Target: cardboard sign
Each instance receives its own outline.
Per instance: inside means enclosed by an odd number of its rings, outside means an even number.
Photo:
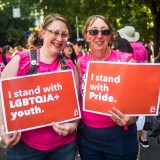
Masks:
[[[85,92],[83,104],[84,108],[82,108],[86,111],[105,115],[109,115],[108,112],[112,107],[116,107],[123,113],[129,115],[156,115],[158,114],[160,94],[160,64],[133,63],[123,63],[93,62],[93,61],[88,63],[87,72],[87,79],[84,94]]]
[[[77,93],[75,87],[76,89],[75,83],[73,77],[73,71],[69,70],[68,71],[50,72],[51,73],[38,74],[29,76],[25,76],[7,79],[1,81],[2,103],[3,113],[5,118],[5,122],[6,132],[8,133],[12,132],[16,130],[21,130],[21,131],[30,129],[37,128],[49,125],[53,122],[57,122],[61,123],[77,119],[81,117],[80,112]]]

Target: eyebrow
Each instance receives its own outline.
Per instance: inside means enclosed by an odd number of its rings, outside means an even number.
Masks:
[[[106,28],[107,27],[102,27],[99,29],[110,29],[108,27]],[[98,29],[98,27],[94,27],[91,29]]]

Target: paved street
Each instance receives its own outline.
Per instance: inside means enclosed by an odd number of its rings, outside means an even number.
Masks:
[[[160,160],[160,144],[158,144],[157,139],[152,138],[148,138],[148,139],[150,146],[150,147],[146,149],[142,148],[141,156],[141,160]],[[0,147],[0,160],[5,160],[5,150]],[[76,157],[75,160],[80,160],[80,158]]]

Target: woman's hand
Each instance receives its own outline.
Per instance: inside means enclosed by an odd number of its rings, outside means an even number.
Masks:
[[[68,122],[60,124],[58,124],[54,122],[53,121],[52,126],[56,133],[60,135],[65,136],[69,135],[77,129],[77,127],[79,120],[75,120],[77,121]]]
[[[108,114],[109,112],[112,116],[110,117],[120,126],[130,125],[136,122],[136,117],[127,116],[117,109],[118,108],[113,107],[112,110],[108,111]]]
[[[2,132],[1,136],[6,145],[6,147],[9,147],[10,148],[14,146],[19,142],[21,137],[21,133],[17,131],[12,134],[5,134],[4,131],[4,127],[2,124],[1,129],[1,134]]]

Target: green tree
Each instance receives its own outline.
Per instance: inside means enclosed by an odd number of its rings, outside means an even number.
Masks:
[[[81,30],[87,17],[94,14],[101,14],[106,16],[111,22],[115,29],[118,29],[127,25],[133,25],[136,29],[136,30],[140,32],[141,38],[141,40],[153,40],[154,38],[155,46],[156,47],[158,47],[159,43],[159,14],[159,7],[160,3],[157,2],[160,0],[147,0],[149,1],[144,0],[138,1],[140,0],[107,0],[109,1],[103,0],[63,0],[63,3],[62,1],[52,0],[46,1],[48,0],[33,0],[35,1],[33,2],[38,4],[38,8],[39,10],[43,9],[44,15],[46,15],[50,13],[59,13],[67,17],[69,20],[74,32],[77,25],[75,19],[76,16],[78,16],[79,20],[78,28]],[[32,4],[32,0],[28,0],[28,3]],[[156,53],[156,48],[155,51]]]
[[[33,27],[34,25],[34,17],[30,17],[30,13],[31,13],[29,6],[23,4],[22,1],[6,0],[1,0],[0,3],[1,4],[0,13],[1,16],[0,21],[1,26],[0,27],[0,46],[2,46],[6,44],[10,44],[10,45],[14,46],[18,44],[25,45],[26,43],[26,38],[25,34],[29,27]],[[21,17],[19,18],[13,18],[12,7],[19,5],[19,6],[21,10]]]
[[[76,28],[78,26],[80,34],[87,17],[88,17],[94,14],[101,14],[105,16],[109,19],[113,26],[116,30],[127,25],[133,25],[140,34],[142,40],[154,40],[155,48],[155,56],[158,52],[157,51],[160,41],[160,5],[159,0],[147,0],[149,1],[143,0],[103,0],[62,0],[64,1],[57,0],[0,0],[0,2],[10,1],[10,5],[14,1],[14,3],[18,1],[22,9],[22,13],[21,24],[25,25],[23,30],[26,30],[30,26],[34,26],[30,23],[34,21],[25,17],[29,17],[30,13],[36,9],[39,13],[41,13],[45,16],[51,13],[57,13],[61,14],[66,17],[69,21],[71,25],[72,29],[72,33],[71,38],[72,39],[76,37]],[[10,17],[10,25],[5,25],[4,29],[6,29],[8,26],[12,26],[11,24],[15,22],[11,21]],[[6,15],[8,12],[2,15],[8,19]],[[78,25],[76,22],[76,17],[78,17]],[[3,30],[3,33],[6,34],[6,30]],[[4,20],[1,24],[5,24]],[[20,27],[17,31],[16,27],[17,32],[20,31]],[[0,14],[2,12],[0,9]],[[1,30],[0,33],[1,36]]]

